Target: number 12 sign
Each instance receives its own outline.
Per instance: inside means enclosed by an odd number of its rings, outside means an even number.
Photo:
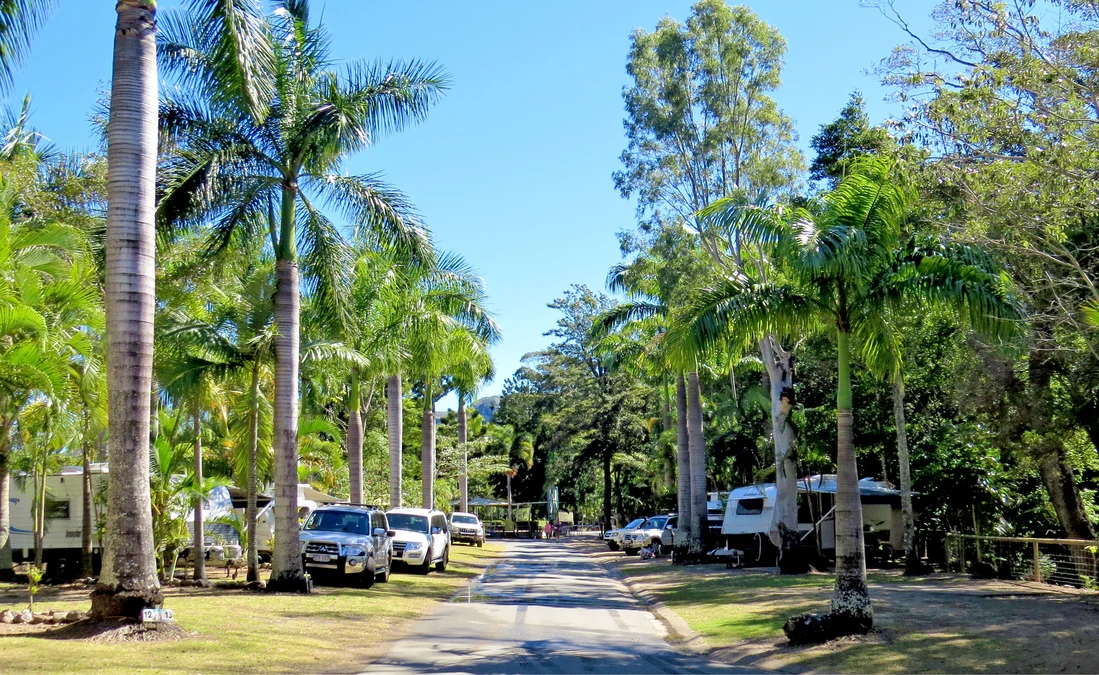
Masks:
[[[146,608],[142,612],[142,621],[146,623],[169,623],[174,622],[174,613],[172,609]]]

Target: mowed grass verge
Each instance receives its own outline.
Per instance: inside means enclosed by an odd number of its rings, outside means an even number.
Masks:
[[[1065,593],[1047,589],[942,574],[927,578],[906,578],[895,572],[871,573],[868,580],[875,608],[875,633],[808,647],[791,647],[780,629],[789,616],[808,611],[826,611],[833,591],[832,575],[783,576],[754,570],[729,571],[717,566],[677,567],[664,563],[652,564],[633,560],[612,562],[630,581],[654,594],[703,637],[717,659],[746,666],[795,672],[875,673],[880,672],[1093,672],[1099,657],[1099,596]]]
[[[1,636],[0,643],[4,673],[219,673],[350,672],[385,653],[386,645],[399,635],[400,626],[421,616],[437,603],[447,599],[493,562],[503,547],[489,542],[481,549],[459,545],[454,546],[447,572],[423,576],[406,572],[391,575],[389,583],[375,585],[370,589],[319,587],[313,595],[302,596],[193,589],[169,589],[164,606],[174,609],[177,623],[195,636],[179,641],[99,644],[82,640],[57,640],[34,636]],[[89,609],[86,595],[46,593],[35,603],[36,612],[57,609]],[[22,610],[27,605],[11,596],[17,587],[4,585],[0,609]]]

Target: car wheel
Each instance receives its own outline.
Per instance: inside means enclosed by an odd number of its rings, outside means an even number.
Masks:
[[[425,555],[425,559],[423,563],[416,569],[419,574],[425,575],[429,574],[432,564],[432,552],[428,550]]]
[[[391,571],[392,565],[392,558],[390,557],[387,563],[383,569],[375,575],[376,581],[383,583],[388,582]]]
[[[479,548],[483,547],[484,541],[485,540],[481,539],[479,540],[478,540],[476,545]]]
[[[366,560],[364,569],[359,575],[359,584],[361,588],[367,589],[371,588],[375,580],[375,576],[371,569],[373,566],[373,558],[371,557]]]
[[[623,551],[625,555],[630,556],[637,555],[639,551],[640,550],[636,549],[624,548]]]
[[[441,572],[445,572],[449,561],[449,546],[444,548],[443,557],[435,566],[436,571]]]
[[[620,547],[618,543],[614,541],[608,541],[607,543],[609,550],[614,551],[616,551],[620,549]]]

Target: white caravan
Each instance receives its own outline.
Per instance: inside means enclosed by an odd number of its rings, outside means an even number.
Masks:
[[[46,530],[43,537],[43,559],[51,576],[66,576],[79,572],[81,557],[81,540],[83,516],[83,467],[62,467],[59,472],[46,476]],[[34,499],[35,482],[33,476],[12,474],[10,478],[9,509],[11,520],[11,546],[14,562],[34,561],[34,533],[32,506]],[[108,475],[107,465],[103,463],[91,463],[89,472],[92,482],[92,531],[93,557],[98,568],[100,552],[96,523],[106,516],[102,504],[97,504],[95,495],[105,493]]]
[[[274,499],[270,499],[264,506],[263,500],[259,501],[260,509],[257,515],[257,550],[261,557],[265,559],[269,558],[272,553],[275,529]],[[348,500],[332,496],[315,489],[307,484],[298,484],[298,494],[297,499],[299,514],[299,523],[305,520],[312,511],[321,505],[334,504],[347,504]],[[244,518],[243,507],[237,510],[241,518]]]
[[[721,533],[727,544],[745,551],[748,562],[758,561],[774,552],[768,536],[775,510],[776,487],[771,482],[737,488],[730,492],[725,510]],[[887,556],[903,549],[903,527],[900,506],[900,491],[888,483],[863,477],[859,482],[867,544]],[[835,551],[834,509],[837,477],[831,473],[798,480],[798,529],[807,547],[813,547],[814,525],[819,531],[820,547],[823,552]]]

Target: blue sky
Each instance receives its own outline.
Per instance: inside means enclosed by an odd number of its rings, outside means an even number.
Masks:
[[[505,378],[517,368],[524,353],[541,348],[557,316],[545,305],[574,282],[602,289],[607,269],[620,258],[614,233],[634,223],[634,205],[618,196],[611,178],[624,144],[622,94],[629,34],[635,27],[651,30],[664,14],[685,20],[691,3],[685,0],[421,1],[331,0],[313,3],[332,33],[337,58],[416,58],[440,62],[453,78],[452,88],[424,125],[379,141],[347,165],[350,172],[380,171],[415,200],[441,248],[460,251],[484,276],[505,339],[494,351],[499,376],[483,393],[498,393]],[[906,37],[875,10],[859,7],[858,0],[754,0],[746,3],[784,35],[789,47],[778,103],[795,122],[803,151],[820,125],[834,118],[853,90],[862,89],[875,123],[898,113],[870,70]],[[33,53],[16,78],[9,103],[16,106],[28,90],[32,93],[34,124],[62,149],[87,149],[93,145],[89,115],[110,74],[114,16],[113,2],[63,0],[33,46]],[[926,29],[933,1],[904,0],[905,15],[915,29]],[[161,12],[181,4],[176,0],[160,0]]]

